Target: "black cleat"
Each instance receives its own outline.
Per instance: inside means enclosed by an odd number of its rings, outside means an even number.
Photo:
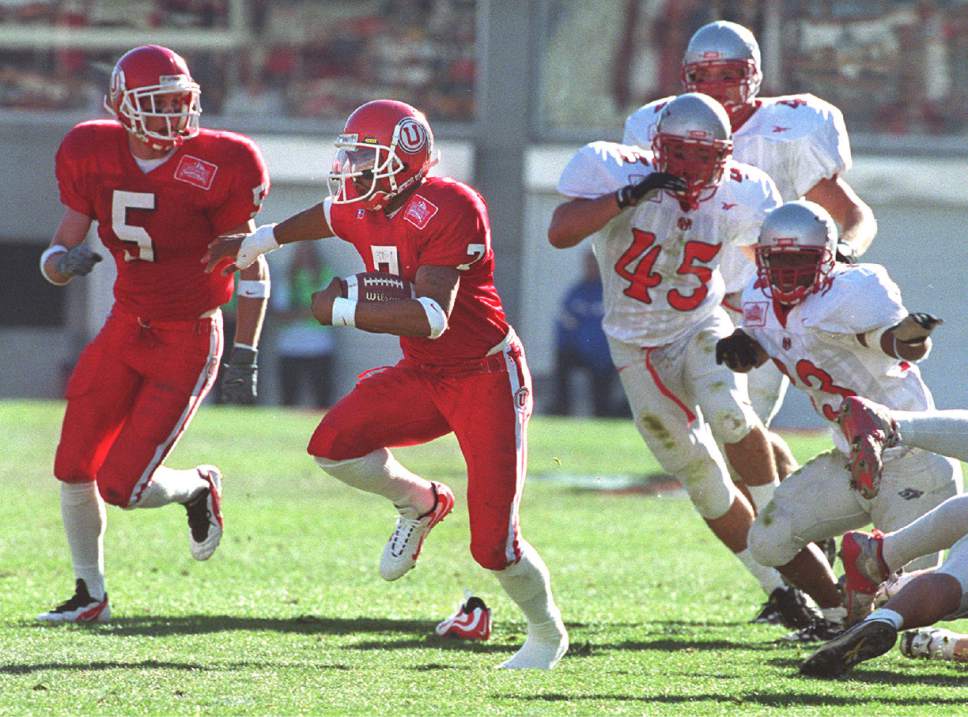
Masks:
[[[816,621],[822,619],[822,614],[815,606],[807,595],[794,587],[780,587],[774,589],[758,614],[750,623],[782,625],[792,630],[797,630],[808,627]]]
[[[839,622],[833,622],[822,618],[815,620],[808,625],[800,629],[783,636],[780,640],[786,642],[806,643],[821,642],[831,640],[843,634],[845,629],[843,624]]]
[[[835,677],[842,676],[857,664],[881,655],[891,650],[897,639],[897,631],[892,624],[883,620],[866,620],[854,626],[816,651],[801,664],[800,671],[804,675],[816,677]]]
[[[107,593],[99,600],[91,598],[85,580],[77,578],[75,594],[68,600],[49,611],[36,616],[38,621],[52,623],[68,623],[107,622],[110,618],[110,609]]]

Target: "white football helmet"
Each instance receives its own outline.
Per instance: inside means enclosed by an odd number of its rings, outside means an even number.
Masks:
[[[761,226],[759,237],[755,247],[757,270],[765,293],[781,303],[791,305],[802,302],[809,294],[821,291],[829,285],[835,261],[838,230],[831,216],[822,206],[806,200],[798,200],[785,203],[769,213]]]
[[[731,112],[751,103],[759,91],[762,80],[760,49],[753,33],[744,26],[729,21],[717,21],[703,26],[694,33],[684,54],[682,65],[682,80],[687,91],[705,93],[715,98]],[[733,88],[738,88],[738,94],[732,92]],[[724,72],[729,78],[721,77]]]
[[[721,105],[709,96],[699,93],[686,93],[675,98],[663,108],[656,125],[652,146],[657,169],[682,178],[687,184],[686,191],[676,194],[680,199],[694,206],[698,202],[711,197],[721,180],[725,165],[732,153],[732,142],[729,118]]]

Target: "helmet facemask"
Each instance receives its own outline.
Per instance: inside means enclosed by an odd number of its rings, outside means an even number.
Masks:
[[[681,178],[686,182],[687,187],[684,193],[676,193],[676,196],[692,206],[711,197],[720,183],[726,164],[732,152],[732,142],[728,140],[685,137],[659,132],[654,137],[652,146],[656,165],[659,170]]]
[[[112,78],[110,97],[105,99],[105,107],[121,121],[128,131],[156,150],[165,150],[179,146],[186,140],[198,135],[201,110],[199,85],[186,75],[160,76],[158,84],[126,89],[124,71],[116,70]]]
[[[382,209],[395,197],[421,182],[436,161],[432,158],[417,172],[402,182],[398,182],[398,176],[409,168],[396,152],[401,140],[401,132],[407,129],[412,120],[408,118],[396,124],[389,146],[360,140],[358,133],[346,133],[339,135],[336,141],[337,154],[328,179],[330,194],[335,205],[362,202],[364,208],[371,211]]]
[[[765,295],[785,305],[799,304],[809,295],[823,290],[830,283],[830,274],[834,266],[834,255],[827,247],[798,245],[796,239],[792,238],[785,241],[779,239],[774,244],[755,247],[756,261],[758,273]]]
[[[751,104],[758,93],[762,80],[762,76],[759,68],[754,60],[728,59],[717,60],[711,59],[684,64],[682,68],[682,82],[687,91],[704,93],[719,101],[731,116]]]

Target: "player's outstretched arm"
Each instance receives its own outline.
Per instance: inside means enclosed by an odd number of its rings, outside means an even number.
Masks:
[[[352,326],[369,332],[436,339],[446,331],[460,283],[460,272],[455,268],[443,266],[420,266],[417,271],[414,286],[415,298],[384,301],[353,301],[346,298],[345,282],[337,277],[325,290],[313,294],[312,310],[314,317],[323,325]]]
[[[50,283],[57,285],[66,285],[75,276],[84,276],[91,272],[96,263],[102,260],[102,256],[83,244],[91,225],[91,218],[70,208],[65,208],[65,212],[48,248],[40,257],[40,271]]]
[[[210,272],[220,265],[223,273],[230,273],[235,270],[248,268],[257,258],[274,250],[285,244],[301,241],[320,239],[335,236],[326,218],[323,203],[319,203],[277,224],[262,225],[250,233],[242,234],[231,233],[218,237],[209,244],[208,250],[201,260],[206,264],[206,272]]]
[[[870,246],[877,232],[877,223],[872,210],[857,194],[851,186],[838,176],[820,181],[806,193],[805,198],[824,207],[841,228],[840,242],[850,247],[854,257],[862,255]]]
[[[554,211],[548,231],[548,240],[555,248],[567,248],[577,245],[585,238],[601,229],[626,208],[633,207],[649,196],[660,190],[680,191],[685,188],[684,182],[675,176],[661,172],[653,172],[639,182],[626,185],[611,193],[592,199],[574,198],[559,205]]]

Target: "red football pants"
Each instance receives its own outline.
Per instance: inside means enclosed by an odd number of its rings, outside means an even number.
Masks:
[[[311,455],[337,461],[363,456],[377,449],[424,443],[454,431],[467,465],[467,494],[472,556],[483,567],[497,571],[520,559],[518,510],[526,469],[526,428],[533,406],[531,379],[521,345],[515,340],[502,352],[489,357],[475,365],[444,369],[417,364],[406,359],[392,367],[364,374],[357,386],[328,412],[312,436],[307,450]]]
[[[105,502],[124,507],[135,504],[155,471],[176,443],[214,382],[222,349],[222,315],[191,321],[154,322],[144,326],[136,317],[114,310],[95,339],[83,350],[66,388],[67,405],[53,471],[59,480],[72,483],[95,481]]]

